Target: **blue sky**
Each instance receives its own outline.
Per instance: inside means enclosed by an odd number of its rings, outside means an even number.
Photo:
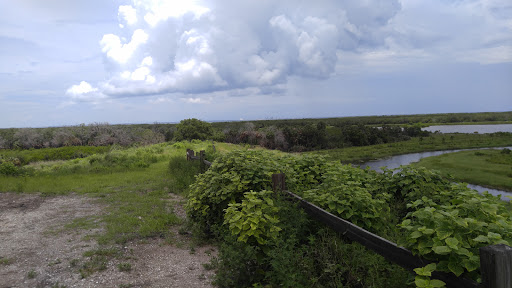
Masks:
[[[457,112],[512,111],[512,2],[508,0],[473,0],[469,1],[429,0],[321,0],[317,1],[285,0],[210,1],[138,0],[20,0],[14,1],[0,0],[0,128],[61,126],[95,122],[126,123],[174,122],[193,117],[209,121],[222,120],[298,118]]]

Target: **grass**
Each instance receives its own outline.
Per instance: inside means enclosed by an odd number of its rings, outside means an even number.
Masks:
[[[501,151],[508,151],[507,150],[492,150],[464,151],[425,158],[416,163],[413,163],[414,166],[420,166],[441,171],[445,175],[450,175],[457,181],[480,185],[486,187],[505,190],[512,191],[512,154]]]
[[[37,272],[36,271],[32,269],[33,270],[30,270],[27,274],[27,278],[29,279],[33,279],[37,276]]]
[[[87,260],[74,259],[72,265],[77,267],[83,279],[95,272],[105,270],[111,258],[123,258],[121,249],[115,248],[129,241],[142,240],[149,238],[164,238],[166,243],[171,243],[174,239],[170,228],[182,224],[182,220],[173,212],[172,194],[186,195],[188,187],[194,180],[194,176],[199,170],[199,162],[186,161],[186,149],[201,150],[212,150],[209,142],[193,141],[173,144],[165,143],[150,146],[118,150],[111,149],[110,153],[93,155],[79,159],[37,162],[28,165],[31,172],[22,176],[12,176],[0,175],[0,192],[37,193],[47,197],[59,195],[77,194],[97,199],[104,207],[103,214],[74,219],[51,233],[64,233],[85,229],[103,228],[99,234],[91,236],[100,243],[100,249],[88,251],[83,256]],[[217,152],[246,148],[236,145],[220,143],[215,145]],[[0,257],[0,264],[7,265],[12,261]],[[126,265],[121,269],[129,269]],[[50,149],[44,153],[51,153]]]
[[[119,271],[124,272],[130,272],[132,269],[132,267],[130,263],[122,262],[124,263],[119,263],[117,266],[119,270]]]
[[[107,146],[101,146],[97,147],[93,146],[66,146],[68,147],[50,148],[35,149],[21,150],[16,149],[10,150],[0,150],[0,158],[15,158],[19,159],[22,164],[26,164],[39,161],[58,160],[66,160],[78,158],[83,158],[91,155],[107,153],[113,147]]]
[[[13,260],[9,258],[5,258],[0,256],[0,265],[8,265],[12,264]]]
[[[307,152],[312,154],[323,155],[332,160],[338,160],[344,163],[362,163],[367,161],[396,155],[428,151],[474,148],[512,146],[512,133],[496,133],[494,134],[433,134],[428,137],[423,137],[413,138],[407,141],[392,143],[360,147],[355,147]]]

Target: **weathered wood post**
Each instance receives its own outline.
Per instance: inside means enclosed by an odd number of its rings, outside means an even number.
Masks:
[[[480,267],[482,283],[486,288],[508,288],[512,287],[512,247],[503,244],[480,247]]]
[[[201,173],[205,172],[205,162],[204,164],[205,156],[205,150],[201,150],[199,154],[200,165],[200,169]]]
[[[214,146],[214,141],[212,138],[212,145],[214,154],[216,151],[215,144]]]
[[[274,174],[272,175],[273,191],[276,193],[286,190],[285,175],[284,173],[277,173],[279,174]]]
[[[191,157],[192,156],[194,155],[194,151],[190,149],[187,149],[187,161],[191,161],[192,160]]]

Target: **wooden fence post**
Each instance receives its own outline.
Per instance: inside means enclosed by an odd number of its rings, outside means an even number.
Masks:
[[[200,166],[200,170],[202,174],[205,170],[205,166],[204,162],[205,158],[205,150],[201,150],[199,154]]]
[[[284,173],[281,173],[277,174],[273,174],[272,176],[273,190],[275,193],[286,190],[285,175]]]
[[[512,287],[512,247],[503,244],[480,247],[480,267],[482,283],[486,288],[508,288]]]

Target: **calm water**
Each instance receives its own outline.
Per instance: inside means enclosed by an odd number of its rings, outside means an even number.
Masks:
[[[390,157],[385,159],[370,161],[360,165],[361,168],[370,167],[370,169],[374,170],[378,172],[382,172],[381,167],[385,166],[389,169],[394,169],[399,167],[402,165],[409,165],[410,163],[417,162],[423,158],[461,151],[470,150],[495,149],[501,149],[505,148],[512,149],[512,147],[498,147],[494,148],[465,149],[453,150],[449,150],[426,152],[415,153],[399,155]],[[492,189],[481,186],[475,185],[469,185],[467,186],[480,192],[487,191],[494,195],[502,195],[502,200],[510,200],[504,196],[512,196],[512,192],[508,192],[500,190]]]
[[[424,131],[434,132],[438,131],[441,133],[466,133],[471,134],[476,132],[480,134],[502,132],[507,132],[512,133],[512,124],[495,124],[491,125],[450,125],[430,126],[421,129]]]

